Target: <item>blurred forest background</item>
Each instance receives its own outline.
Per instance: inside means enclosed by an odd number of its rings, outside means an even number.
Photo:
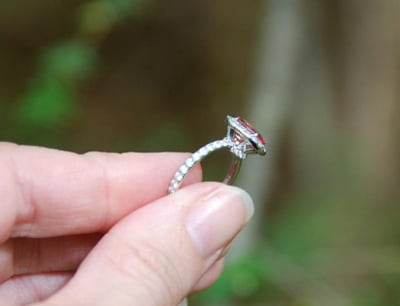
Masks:
[[[0,140],[39,145],[81,152],[92,150],[111,151],[192,151],[209,141],[225,136],[225,114],[243,116],[255,125],[268,140],[269,152],[266,158],[248,157],[236,184],[250,191],[256,202],[256,218],[239,238],[227,260],[227,267],[219,282],[206,291],[191,298],[191,305],[268,305],[281,306],[400,305],[400,139],[399,135],[400,0],[255,0],[251,1],[69,0],[1,1],[0,6]],[[205,163],[206,179],[220,180],[226,171],[225,158],[217,154]]]

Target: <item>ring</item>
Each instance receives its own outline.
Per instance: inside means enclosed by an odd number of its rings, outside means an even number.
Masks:
[[[178,190],[187,174],[200,162],[211,153],[217,150],[225,148],[229,149],[233,156],[233,161],[223,182],[227,184],[232,184],[240,169],[241,164],[248,154],[254,154],[265,155],[267,151],[266,146],[266,141],[258,131],[247,121],[239,117],[233,117],[228,115],[226,119],[227,125],[227,135],[223,139],[214,141],[202,147],[192,154],[181,166],[175,174],[168,187],[168,193],[173,193]]]

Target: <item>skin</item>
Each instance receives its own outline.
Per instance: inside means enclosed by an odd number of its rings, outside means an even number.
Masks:
[[[201,183],[201,170],[198,166],[188,175],[181,190],[171,195],[166,195],[166,188],[175,172],[189,155],[181,153],[127,153],[121,154],[92,152],[81,155],[62,151],[0,142],[0,259],[0,305],[176,305],[187,295],[210,286],[221,274],[226,247],[245,224],[245,212],[239,204],[230,209],[226,205],[214,214],[217,221],[211,228],[216,239],[198,242],[188,230],[186,223],[189,214],[201,223],[193,207],[204,205],[209,197],[222,201],[236,203],[238,198],[230,188],[219,183]],[[212,250],[210,255],[203,250]],[[226,220],[235,220],[225,224]]]

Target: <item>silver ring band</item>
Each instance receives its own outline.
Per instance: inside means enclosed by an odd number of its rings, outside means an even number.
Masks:
[[[232,148],[234,145],[229,139],[225,138],[223,139],[214,141],[202,147],[192,154],[184,163],[175,174],[171,181],[168,189],[168,193],[173,193],[178,190],[187,174],[199,163],[206,157],[213,152],[225,148]],[[234,159],[223,182],[227,184],[232,184],[234,180],[240,169],[242,159],[237,157],[234,153]]]

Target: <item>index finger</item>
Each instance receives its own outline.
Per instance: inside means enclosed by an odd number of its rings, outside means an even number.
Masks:
[[[45,237],[93,232],[106,230],[130,212],[166,194],[167,187],[176,170],[184,161],[188,154],[181,153],[125,153],[121,154],[92,152],[81,155],[57,150],[26,146],[21,146],[0,142],[0,181],[0,242],[11,236]],[[201,181],[201,171],[199,166],[188,176],[187,183]]]

